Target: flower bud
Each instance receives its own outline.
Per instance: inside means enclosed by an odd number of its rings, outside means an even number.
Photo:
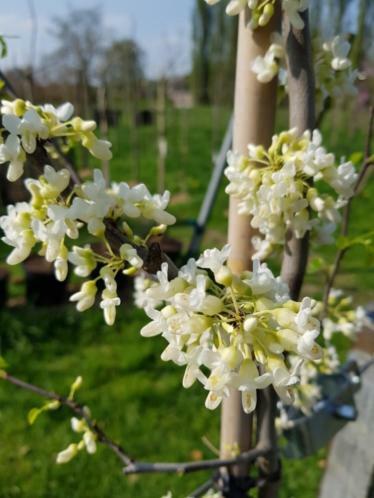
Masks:
[[[264,26],[268,23],[274,12],[274,8],[272,4],[268,4],[264,7],[263,12],[258,21],[258,23],[260,26]]]
[[[209,295],[207,295],[204,299],[201,308],[201,312],[208,315],[208,316],[212,316],[218,314],[223,310],[224,306],[223,302],[217,297]]]
[[[81,420],[75,417],[74,416],[71,420],[71,426],[73,431],[79,433],[79,432],[83,432],[87,429],[87,425],[85,421],[86,420],[81,419]]]
[[[251,332],[256,328],[258,321],[255,317],[251,316],[248,316],[245,320],[243,324],[243,327],[246,332]]]
[[[221,266],[221,267],[215,274],[215,278],[216,282],[227,287],[231,285],[233,275],[230,269],[226,266]]]
[[[77,444],[70,444],[67,448],[59,453],[58,454],[56,459],[56,463],[59,464],[63,464],[68,462],[73,458],[75,457],[78,451],[78,447]]]
[[[221,357],[222,359],[227,365],[230,369],[234,369],[238,367],[243,358],[241,353],[233,346],[229,346],[220,351]]]
[[[14,111],[16,115],[16,116],[20,117],[21,116],[25,113],[26,109],[26,105],[24,100],[20,99],[16,99],[14,102]]]
[[[71,123],[73,127],[74,131],[81,132],[87,132],[94,131],[96,128],[96,122],[92,120],[88,121],[83,121],[80,117],[76,117],[72,119]]]

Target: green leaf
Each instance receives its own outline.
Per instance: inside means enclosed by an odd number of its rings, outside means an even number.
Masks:
[[[58,408],[62,405],[61,404],[58,400],[53,400],[45,403],[42,407],[38,408],[32,408],[29,412],[27,417],[28,419],[29,424],[32,425],[39,416],[42,413],[46,411],[59,409]]]
[[[71,400],[73,399],[77,390],[81,387],[83,380],[81,376],[78,376],[75,380],[71,386],[69,394],[68,399]]]
[[[361,235],[354,237],[342,237],[344,236],[339,237],[337,241],[337,245],[338,249],[347,249],[353,246],[359,245],[364,246],[369,248],[372,246],[373,242],[373,238],[374,232],[369,232],[369,233],[362,235]]]
[[[4,369],[8,367],[8,364],[7,363],[1,355],[0,358],[0,369]]]
[[[32,408],[28,413],[27,417],[29,425],[33,425],[36,420],[38,417],[43,411],[43,409],[41,408]]]
[[[364,156],[362,152],[357,152],[359,151],[352,153],[349,159],[350,159],[351,163],[352,162],[356,165],[361,163],[363,159]]]

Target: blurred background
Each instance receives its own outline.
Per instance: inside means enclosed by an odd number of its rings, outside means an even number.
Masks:
[[[180,220],[162,243],[171,256],[180,261],[189,250],[198,217],[231,115],[235,72],[237,19],[225,15],[225,1],[211,8],[202,0],[117,0],[89,1],[14,0],[1,6],[0,31],[8,45],[8,55],[0,61],[1,70],[18,96],[39,103],[73,102],[77,115],[98,121],[99,134],[112,142],[113,160],[103,164],[79,150],[67,153],[83,179],[90,176],[94,167],[100,167],[110,181],[144,182],[153,191],[171,190],[171,211]],[[159,360],[163,340],[146,341],[137,333],[145,321],[144,314],[132,306],[132,291],[128,282],[124,282],[121,296],[124,302],[115,327],[107,328],[98,309],[78,315],[68,303],[68,295],[79,287],[79,280],[72,274],[66,284],[56,283],[51,268],[36,255],[17,268],[5,268],[7,246],[0,242],[0,353],[9,362],[11,371],[27,380],[64,393],[78,374],[85,378],[81,397],[113,437],[122,440],[129,453],[144,460],[170,460],[199,459],[213,456],[202,437],[218,447],[219,412],[210,413],[203,407],[204,392],[198,387],[186,391],[181,388],[182,371]],[[67,466],[55,466],[55,455],[75,438],[69,428],[69,414],[63,411],[42,416],[35,426],[27,426],[26,412],[40,401],[9,386],[0,386],[0,497],[54,498],[123,496],[145,498],[158,497],[170,489],[181,497],[204,480],[204,476],[144,476],[125,479],[113,456],[101,448],[95,456],[81,455]],[[364,147],[374,80],[374,3],[369,0],[311,0],[312,35],[326,41],[341,32],[349,34],[352,65],[361,71],[357,96],[339,100],[324,118],[322,128],[325,144],[337,156],[360,160]],[[373,252],[360,245],[349,252],[337,283],[354,295],[355,302],[371,309],[374,300],[373,279]],[[315,498],[326,459],[324,451],[306,461],[285,462],[283,498]],[[226,237],[228,200],[223,179],[213,203],[200,248],[224,245]],[[374,187],[371,181],[354,204],[351,233],[358,236],[372,230]],[[324,264],[331,262],[335,249],[327,246],[313,255],[305,292],[319,295]],[[11,185],[3,179],[5,168],[1,168],[1,213],[7,204],[28,198],[21,181]],[[287,128],[287,99],[280,94],[277,130]]]

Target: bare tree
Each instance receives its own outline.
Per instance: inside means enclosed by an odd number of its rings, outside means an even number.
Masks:
[[[104,32],[101,11],[97,8],[92,8],[88,9],[70,9],[66,16],[54,18],[54,28],[52,32],[57,41],[57,49],[48,57],[53,61],[58,61],[58,65],[54,65],[56,69],[54,76],[61,80],[69,83],[75,85],[77,93],[76,98],[78,111],[84,116],[89,115],[90,105],[90,88],[93,84],[99,58],[103,51],[104,37]]]

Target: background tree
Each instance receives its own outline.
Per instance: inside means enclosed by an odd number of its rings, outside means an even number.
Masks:
[[[194,96],[197,103],[208,104],[210,100],[209,89],[211,64],[210,66],[211,38],[213,27],[213,15],[212,10],[204,0],[196,0],[193,16],[193,58],[192,83]]]
[[[91,104],[91,99],[90,88],[93,84],[99,59],[103,51],[104,37],[104,32],[101,11],[97,8],[91,8],[87,9],[76,9],[70,10],[65,17],[55,17],[52,32],[56,39],[57,43],[57,47],[55,51],[50,54],[50,61],[59,61],[55,68],[54,78],[56,77],[74,85],[76,89],[76,102],[79,112],[84,116],[89,115]]]

